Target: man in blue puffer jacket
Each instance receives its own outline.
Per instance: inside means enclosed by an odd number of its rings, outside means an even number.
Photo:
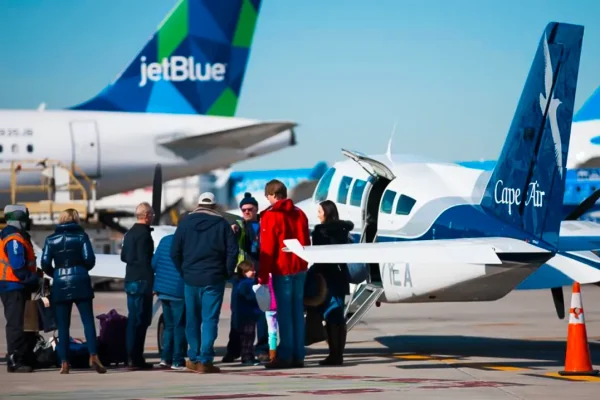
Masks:
[[[179,370],[185,369],[185,349],[186,345],[185,332],[185,316],[184,283],[171,258],[170,253],[174,235],[172,234],[162,238],[154,254],[152,261],[152,267],[155,272],[154,289],[162,305],[165,328],[163,336],[163,345],[160,366],[164,368],[169,368]]]

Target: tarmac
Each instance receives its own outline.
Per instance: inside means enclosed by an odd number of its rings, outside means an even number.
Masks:
[[[600,377],[559,377],[558,372],[564,368],[568,319],[560,320],[556,315],[550,290],[514,292],[496,302],[468,303],[411,304],[402,305],[384,304],[374,309],[349,333],[344,365],[339,367],[322,367],[317,364],[327,353],[325,342],[308,347],[305,368],[271,371],[262,366],[246,367],[219,363],[228,340],[229,324],[229,304],[224,302],[216,345],[217,363],[224,373],[205,375],[190,371],[155,370],[131,372],[123,368],[110,368],[107,374],[100,375],[90,370],[71,370],[70,375],[60,375],[57,369],[39,370],[31,374],[8,374],[3,364],[0,369],[0,398],[54,399],[239,399],[276,397],[309,399],[322,397],[334,399],[371,398],[420,399],[599,399]],[[600,286],[582,286],[582,292],[589,345],[594,366],[600,368]],[[121,292],[97,292],[94,306],[96,315],[106,312],[113,308],[126,316],[125,295]],[[149,361],[158,363],[156,331],[158,313],[147,335],[146,354]],[[82,326],[75,307],[72,318],[71,336],[83,338]],[[5,332],[1,331],[0,354],[6,353]],[[570,304],[571,288],[564,289],[566,307]]]

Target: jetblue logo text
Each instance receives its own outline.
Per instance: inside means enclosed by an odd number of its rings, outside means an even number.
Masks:
[[[189,80],[192,81],[223,81],[226,73],[226,64],[218,63],[195,63],[193,57],[174,56],[167,58],[163,58],[162,63],[155,62],[146,64],[146,57],[142,55],[141,60],[140,71],[141,79],[139,83],[139,87],[144,87],[148,80],[155,82],[161,80],[180,82]]]
[[[494,199],[497,204],[508,204],[508,211],[509,215],[512,215],[512,205],[519,206],[521,203],[521,189],[519,188],[504,187],[504,182],[500,180],[496,182],[494,193]],[[535,207],[538,208],[543,206],[543,199],[546,192],[539,190],[539,185],[537,181],[534,181],[529,184],[527,197],[525,201],[525,206],[531,204]]]

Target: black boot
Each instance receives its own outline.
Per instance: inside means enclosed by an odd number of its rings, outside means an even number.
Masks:
[[[329,350],[329,355],[323,360],[318,363],[321,365],[334,365],[337,358],[337,353],[339,337],[337,325],[326,322],[326,326],[325,326],[327,334],[327,338]]]
[[[342,365],[343,363],[343,358],[345,347],[347,335],[347,328],[346,323],[337,326],[337,331],[339,340],[338,341],[337,346],[338,344],[337,353],[337,364],[335,365]]]
[[[10,354],[7,360],[7,372],[12,373],[26,373],[34,371],[31,366],[24,364],[22,360],[14,354]]]

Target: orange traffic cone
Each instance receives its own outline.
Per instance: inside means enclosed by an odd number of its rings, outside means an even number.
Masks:
[[[558,372],[562,376],[584,376],[597,375],[599,371],[592,368],[586,329],[580,286],[579,282],[574,282],[573,286],[568,331],[565,370]]]

